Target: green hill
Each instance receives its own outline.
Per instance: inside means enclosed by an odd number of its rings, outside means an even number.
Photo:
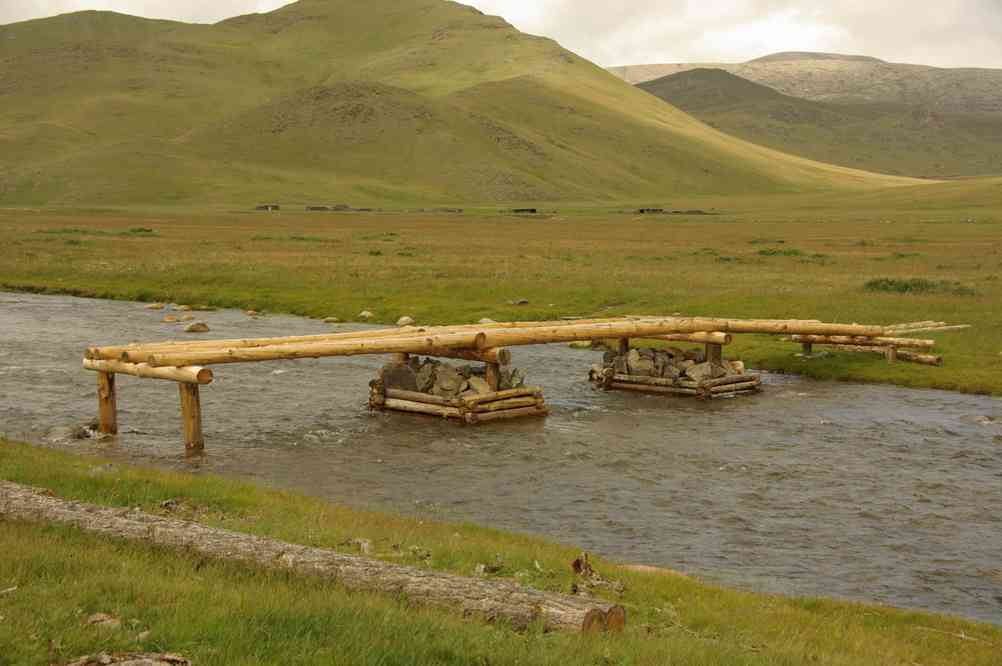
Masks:
[[[1002,174],[1002,114],[970,114],[939,112],[902,104],[846,103],[826,103],[793,97],[719,69],[699,68],[639,84],[640,88],[674,105],[716,128],[755,143],[812,159],[882,173],[938,178]]]
[[[211,26],[149,20],[104,12],[84,12],[0,27],[0,204],[248,204],[267,201],[322,203],[371,203],[661,200],[676,195],[870,189],[904,182],[785,156],[719,133],[543,38],[522,34],[500,19],[445,0],[304,0],[270,13],[240,17]]]

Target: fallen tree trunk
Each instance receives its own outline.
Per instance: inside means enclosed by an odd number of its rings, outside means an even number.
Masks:
[[[72,526],[87,532],[109,537],[195,552],[214,559],[233,561],[329,579],[350,590],[403,596],[418,603],[456,611],[491,621],[505,620],[520,628],[540,621],[546,629],[580,632],[592,627],[616,629],[625,612],[622,607],[608,603],[535,590],[506,581],[472,578],[388,563],[280,541],[157,516],[127,509],[115,509],[50,497],[40,490],[0,480],[0,515],[3,519],[53,523]]]

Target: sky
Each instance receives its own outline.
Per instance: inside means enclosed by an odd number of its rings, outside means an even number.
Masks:
[[[740,62],[778,51],[801,50],[869,55],[892,61],[952,67],[1002,67],[1002,0],[938,0],[934,3],[917,0],[466,0],[485,12],[502,16],[523,31],[555,38],[565,47],[603,66],[669,62]],[[86,9],[106,9],[142,16],[197,22],[213,22],[239,14],[271,10],[286,4],[288,0],[0,0],[0,24]]]

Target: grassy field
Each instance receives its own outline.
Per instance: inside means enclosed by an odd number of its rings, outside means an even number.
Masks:
[[[351,320],[366,308],[387,324],[406,314],[425,324],[602,315],[687,313],[711,316],[805,318],[883,324],[933,319],[974,325],[972,330],[932,335],[947,361],[943,369],[886,363],[877,356],[843,355],[806,362],[794,357],[795,347],[774,338],[742,336],[728,353],[758,366],[826,378],[879,381],[1002,395],[1002,337],[995,308],[1002,298],[1002,208],[997,207],[999,184],[953,183],[939,188],[940,197],[917,208],[913,198],[926,189],[907,188],[890,196],[856,197],[851,209],[842,197],[673,201],[680,208],[701,207],[719,214],[646,216],[621,213],[575,211],[527,218],[486,212],[458,215],[412,213],[284,214],[0,211],[0,288],[58,292],[110,298],[226,306]],[[177,337],[178,329],[165,324],[162,338]],[[867,283],[885,278],[875,291]],[[525,298],[530,305],[510,305]]]
[[[0,27],[0,202],[35,205],[144,204],[237,201],[246,206],[273,201],[365,205],[544,200],[612,200],[687,192],[731,193],[865,190],[908,181],[816,163],[747,143],[714,130],[544,38],[522,34],[498,18],[444,0],[302,0],[268,14],[241,17],[212,26],[150,20],[106,12],[85,12]]]
[[[626,586],[619,601],[627,607],[631,620],[624,636],[587,638],[487,626],[442,612],[414,608],[399,600],[342,591],[336,585],[203,560],[185,554],[113,542],[57,527],[0,522],[0,590],[17,589],[0,595],[0,665],[62,663],[72,657],[104,650],[152,650],[180,652],[200,665],[280,663],[423,664],[642,664],[800,665],[807,663],[869,666],[875,664],[994,665],[1002,645],[1002,631],[993,627],[920,613],[819,599],[795,599],[724,590],[669,573],[639,572],[598,560],[599,573]],[[60,497],[173,515],[231,529],[349,552],[358,550],[344,544],[360,537],[372,540],[374,557],[471,576],[478,563],[501,563],[500,577],[513,578],[542,589],[567,592],[573,579],[569,563],[579,554],[575,549],[468,525],[439,523],[350,510],[292,494],[263,490],[234,481],[135,469],[0,440],[0,478],[49,489]],[[92,613],[108,613],[122,620],[121,629],[104,629],[86,624]],[[170,511],[161,505],[174,499]]]
[[[811,159],[876,172],[928,178],[944,178],[1002,173],[1002,114],[985,114],[934,112],[925,107],[896,103],[839,103],[815,101],[785,95],[773,89],[718,69],[696,69],[641,83],[639,87],[718,129],[754,143]]]

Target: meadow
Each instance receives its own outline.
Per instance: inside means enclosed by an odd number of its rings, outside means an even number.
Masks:
[[[190,554],[111,541],[59,527],[2,521],[0,525],[0,647],[0,664],[64,663],[73,657],[102,651],[167,651],[183,654],[197,664],[324,663],[406,664],[647,664],[796,665],[821,662],[840,666],[882,664],[996,664],[1002,631],[994,627],[922,613],[832,600],[785,598],[723,589],[666,571],[638,571],[596,558],[592,561],[603,576],[624,586],[623,593],[601,592],[627,606],[630,619],[624,635],[591,637],[516,630],[409,605],[404,600],[343,591],[334,584],[201,559]],[[473,576],[478,563],[492,565],[488,575],[512,579],[544,589],[568,593],[573,580],[570,563],[580,553],[573,548],[465,524],[449,524],[346,509],[293,494],[266,490],[225,479],[139,469],[0,440],[0,478],[48,489],[59,497],[192,519],[206,524],[357,554],[356,539],[369,539],[374,558]],[[122,620],[118,629],[88,625],[89,616],[102,612]]]
[[[121,299],[249,309],[352,321],[363,309],[375,313],[377,322],[391,324],[406,314],[422,324],[467,323],[488,317],[499,321],[630,314],[673,314],[765,318],[815,318],[830,321],[886,324],[933,319],[974,326],[970,330],[920,336],[934,338],[946,362],[942,368],[887,363],[878,356],[843,354],[807,361],[796,357],[797,346],[771,337],[740,336],[727,353],[757,367],[829,379],[872,381],[1002,395],[1002,339],[996,307],[1002,297],[1002,211],[992,190],[958,183],[942,187],[939,198],[916,204],[917,188],[905,188],[888,197],[859,195],[848,203],[843,195],[685,200],[667,206],[710,213],[702,215],[637,215],[632,208],[543,207],[539,216],[517,216],[482,207],[459,214],[405,211],[358,213],[151,211],[0,211],[0,288]],[[181,337],[179,329],[165,323],[163,338]]]

